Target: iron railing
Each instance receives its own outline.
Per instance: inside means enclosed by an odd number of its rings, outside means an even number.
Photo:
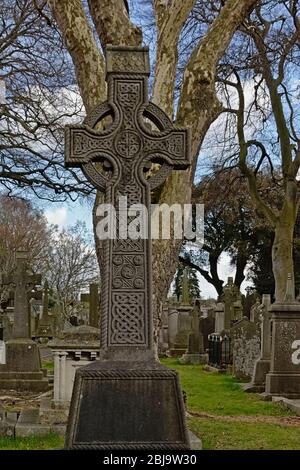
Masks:
[[[230,337],[226,335],[222,335],[215,333],[208,335],[209,357],[209,365],[219,368],[227,368],[228,365],[232,363],[231,341]]]

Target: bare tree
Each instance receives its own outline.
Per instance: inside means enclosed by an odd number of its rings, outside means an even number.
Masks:
[[[219,78],[225,106],[224,111],[228,113],[226,124],[223,125],[224,135],[219,141],[224,165],[238,165],[248,181],[249,194],[258,211],[263,215],[275,234],[272,252],[272,260],[275,283],[275,298],[279,301],[284,298],[288,273],[294,274],[293,251],[293,240],[300,200],[299,169],[300,165],[299,90],[299,83],[296,78],[299,74],[300,60],[300,7],[298,1],[283,1],[264,0],[242,24],[239,40],[227,53],[219,67]],[[279,202],[269,197],[271,191],[280,195]],[[264,184],[266,174],[270,180],[268,186]],[[219,135],[222,124],[217,131]]]
[[[73,68],[69,57],[65,50],[62,40],[44,0],[2,0],[0,6],[0,81],[5,84],[6,92],[0,103],[0,189],[2,193],[23,196],[31,194],[40,198],[58,201],[65,200],[68,196],[74,199],[79,195],[88,195],[92,188],[74,171],[65,169],[63,162],[63,128],[66,122],[72,119],[80,120],[83,114],[83,106],[78,88],[74,83]]]
[[[78,303],[79,293],[84,289],[88,287],[90,283],[98,279],[99,275],[98,265],[93,243],[84,223],[78,222],[73,226],[62,231],[53,238],[48,254],[48,272],[46,273],[49,285],[53,292],[53,296],[62,309],[63,316],[67,318],[70,312],[70,307]]]

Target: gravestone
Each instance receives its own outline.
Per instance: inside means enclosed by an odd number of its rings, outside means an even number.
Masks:
[[[261,302],[259,298],[260,297],[257,297],[255,302],[250,309],[250,321],[256,323],[260,322],[261,308]]]
[[[81,167],[88,180],[98,189],[105,193],[105,202],[113,204],[119,224],[120,219],[128,223],[133,220],[128,214],[129,205],[137,204],[147,208],[148,229],[145,235],[132,240],[117,230],[115,239],[104,240],[104,257],[101,294],[101,337],[100,360],[77,370],[75,380],[66,437],[66,449],[188,449],[189,445],[183,401],[177,373],[157,363],[153,346],[152,317],[152,292],[150,218],[151,191],[163,183],[172,169],[186,169],[190,163],[188,130],[176,129],[162,110],[148,100],[149,57],[147,48],[107,46],[106,51],[108,92],[108,101],[98,106],[84,121],[84,125],[66,128],[66,166]],[[112,115],[112,123],[105,131],[96,131],[96,125],[107,115]],[[161,165],[157,173],[146,179],[144,174],[152,161]],[[153,122],[159,131],[150,130],[144,119]],[[117,207],[127,197],[125,208]],[[103,170],[98,169],[103,162]]]
[[[91,283],[89,287],[89,293],[82,293],[81,296],[81,302],[85,302],[89,304],[89,325],[92,327],[98,328],[99,326],[99,299],[98,284],[96,283]]]
[[[257,387],[265,387],[266,374],[270,371],[271,347],[271,314],[269,310],[271,303],[271,296],[268,294],[263,294],[262,298],[262,302],[260,306],[260,317],[261,339],[261,353],[259,359],[256,361],[252,381],[253,385]]]
[[[219,334],[224,331],[225,327],[225,307],[223,302],[218,302],[215,307],[215,325],[214,332]]]
[[[29,304],[28,297],[37,284],[41,284],[41,275],[28,275],[27,268],[27,252],[23,251],[16,251],[16,269],[14,274],[10,276],[1,276],[0,285],[9,286],[14,289],[14,312],[13,339],[6,341],[6,364],[0,366],[0,388],[9,389],[43,391],[48,389],[48,380],[44,378],[43,372],[41,370],[41,363],[39,351],[37,344],[29,337],[30,333],[29,328],[30,324],[29,319]]]
[[[271,366],[270,371],[266,376],[266,394],[274,396],[279,396],[300,399],[300,303],[295,299],[294,284],[289,274],[287,282],[287,289],[284,301],[280,302],[276,301],[270,307],[272,326]]]
[[[196,303],[190,315],[191,317],[191,332],[188,337],[188,346],[187,350],[184,355],[180,359],[181,364],[207,364],[208,360],[208,354],[205,353],[204,346],[203,330],[203,325],[206,319],[200,317],[200,309],[198,304]]]
[[[36,334],[36,338],[37,338],[41,341],[46,341],[53,338],[54,334],[53,329],[53,317],[49,315],[49,287],[47,278],[44,283],[43,296],[43,302],[42,315],[38,325],[38,329]]]
[[[242,317],[242,310],[241,295],[239,289],[235,285],[232,277],[228,277],[227,284],[224,286],[223,293],[220,299],[224,303],[225,309],[225,314],[224,327],[226,331],[231,327],[234,322],[240,320]]]
[[[243,319],[234,324],[230,331],[232,349],[233,369],[233,375],[237,378],[251,380],[253,373],[255,363],[260,354],[260,332],[257,324],[250,322],[248,318],[244,317]]]

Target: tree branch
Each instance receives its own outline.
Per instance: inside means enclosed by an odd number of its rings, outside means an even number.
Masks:
[[[106,95],[105,72],[104,74],[105,66],[104,59],[97,45],[83,8],[81,0],[48,0],[49,5],[57,22],[64,39],[67,48],[73,60],[76,75],[81,94],[87,113],[91,111],[96,105],[105,100]]]

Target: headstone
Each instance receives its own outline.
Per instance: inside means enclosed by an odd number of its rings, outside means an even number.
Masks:
[[[232,348],[233,368],[233,375],[239,379],[246,379],[250,381],[252,377],[255,363],[260,355],[260,331],[257,324],[250,322],[248,318],[246,317],[234,324],[230,331]]]
[[[287,289],[284,301],[280,302],[277,301],[270,306],[272,326],[271,366],[270,371],[266,376],[266,394],[274,396],[279,396],[300,399],[300,303],[295,300],[294,284],[289,274],[287,282]]]
[[[6,364],[0,366],[0,388],[8,389],[43,391],[48,389],[48,380],[44,378],[43,372],[41,370],[41,363],[39,351],[36,343],[30,338],[29,324],[29,305],[28,296],[35,286],[41,282],[41,275],[28,275],[27,268],[27,252],[23,251],[16,251],[16,270],[13,276],[1,276],[0,285],[9,285],[14,288],[14,312],[13,339],[6,341]]]
[[[225,330],[229,330],[235,321],[239,321],[242,317],[242,310],[241,295],[239,289],[235,285],[232,277],[228,277],[228,283],[224,286],[223,293],[220,299],[224,303],[225,309]]]
[[[168,324],[168,320],[169,306],[167,302],[163,307],[162,310],[161,320],[161,324],[159,332],[159,339],[158,346],[159,356],[163,358],[166,354],[166,353],[169,348]]]
[[[271,312],[270,314],[271,296],[268,294],[263,294],[262,298],[262,302],[260,306],[260,314],[261,342],[261,353],[259,358],[255,364],[252,382],[254,386],[263,388],[258,391],[263,391],[265,385],[266,375],[270,370],[271,348]]]
[[[82,293],[81,296],[81,301],[89,304],[89,325],[93,327],[98,328],[99,326],[99,299],[98,284],[96,283],[91,283],[89,287],[89,293]]]
[[[150,217],[151,190],[163,183],[172,169],[186,169],[190,164],[188,131],[176,129],[166,115],[155,105],[148,102],[147,82],[149,73],[148,48],[106,46],[107,64],[108,102],[100,105],[85,119],[83,126],[68,127],[66,133],[66,162],[68,166],[81,167],[86,176],[98,190],[105,192],[106,203],[112,203],[116,211],[117,220],[132,221],[127,211],[133,203],[147,208],[148,229],[146,235],[136,239],[123,238],[118,229],[115,240],[104,240],[104,257],[101,293],[101,337],[100,360],[77,370],[75,380],[66,437],[66,448],[71,449],[158,449],[189,449],[189,443],[182,396],[177,373],[160,364],[155,358],[152,327],[152,295]],[[162,164],[159,171],[146,180],[142,172],[153,160]],[[94,128],[108,114],[112,115],[113,121],[109,128],[100,132]],[[153,122],[160,131],[151,131],[144,121],[144,117]],[[117,209],[126,196],[125,207]],[[99,170],[99,163],[104,163],[104,173]]]
[[[53,326],[53,317],[49,315],[49,287],[47,278],[44,283],[43,296],[43,302],[42,315],[40,319],[36,336],[40,341],[46,341],[54,337]]]
[[[187,350],[184,355],[180,359],[181,364],[207,364],[208,360],[208,356],[205,352],[204,347],[203,334],[202,330],[203,324],[206,319],[200,317],[200,306],[196,304],[190,315],[191,317],[191,332],[188,337],[188,346]]]
[[[259,298],[260,297],[257,297],[255,302],[252,306],[250,310],[250,321],[256,323],[260,322],[261,308],[261,302]]]
[[[175,357],[182,356],[185,352],[188,346],[189,334],[191,333],[192,325],[192,319],[191,314],[193,307],[190,305],[179,303],[174,305],[170,304],[168,315],[168,326],[169,344],[168,355]]]
[[[223,302],[218,302],[215,307],[215,325],[214,332],[220,334],[225,328],[225,307]]]

